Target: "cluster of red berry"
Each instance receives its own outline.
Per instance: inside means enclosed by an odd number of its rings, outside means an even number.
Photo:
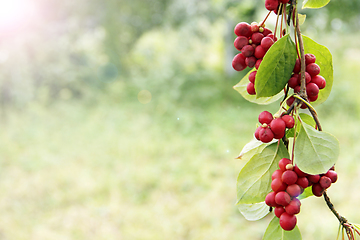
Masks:
[[[271,113],[267,111],[264,111],[259,114],[258,120],[262,125],[257,128],[254,135],[256,139],[261,141],[265,143],[267,143],[271,141],[275,138],[275,139],[279,139],[283,138],[285,134],[286,128],[290,129],[294,127],[295,122],[293,117],[289,115],[284,115],[280,117],[275,117],[275,119]]]
[[[337,175],[333,168],[325,174],[317,175],[310,175],[303,172],[296,166],[293,166],[290,159],[286,158],[282,158],[278,164],[280,169],[276,170],[272,175],[272,180],[271,187],[273,191],[268,194],[265,199],[265,203],[269,206],[274,208],[274,213],[279,219],[280,226],[285,230],[289,231],[295,228],[297,221],[296,215],[300,212],[301,201],[297,197],[303,192],[305,188],[312,186],[312,191],[315,196],[321,196],[326,188],[328,187],[337,180]]]
[[[320,66],[315,63],[316,59],[315,55],[311,54],[305,54],[306,71],[305,72],[306,90],[308,98],[310,102],[316,101],[318,97],[319,90],[325,88],[326,84],[326,80],[320,74],[319,76],[320,70]],[[301,65],[300,59],[297,59],[294,68],[293,73],[291,77],[288,82],[288,86],[293,89],[295,93],[299,93],[300,91],[301,79],[300,75]],[[290,106],[296,98],[291,97],[287,100],[287,104]],[[302,104],[301,108],[306,108],[306,104]]]
[[[273,35],[271,30],[254,22],[251,25],[245,22],[239,22],[235,27],[234,32],[237,36],[234,42],[235,48],[242,52],[235,56],[232,62],[233,68],[237,71],[241,71],[248,67],[253,68],[254,66],[257,70],[264,56],[268,50],[274,43],[278,39]],[[255,78],[249,82],[248,87],[248,93],[254,95],[255,91],[254,84]]]
[[[278,8],[280,4],[281,3],[286,4],[291,0],[265,0],[265,8],[270,11],[274,11],[277,15]]]

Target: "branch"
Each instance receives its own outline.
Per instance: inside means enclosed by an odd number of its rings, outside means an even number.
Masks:
[[[300,29],[299,19],[297,9],[296,12],[296,30],[298,38],[300,51],[301,60],[300,58],[301,64],[301,69],[300,74],[301,78],[300,95],[303,99],[307,99],[306,89],[305,70],[306,69],[305,60],[304,46],[302,37]]]

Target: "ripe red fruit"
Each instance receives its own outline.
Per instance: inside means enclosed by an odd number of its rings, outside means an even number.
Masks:
[[[274,171],[272,175],[272,180],[274,180],[276,178],[282,179],[281,178],[283,171],[282,171],[279,169],[278,169]]]
[[[258,59],[255,64],[255,68],[258,69],[262,61],[262,59]]]
[[[309,182],[316,183],[318,183],[320,179],[320,175],[310,175],[306,178],[308,178]]]
[[[234,33],[238,36],[241,36],[250,37],[252,33],[251,31],[251,27],[250,24],[249,24],[245,22],[241,22],[237,24],[234,29]]]
[[[288,0],[280,0],[278,1],[284,4],[288,3],[290,1]]]
[[[297,58],[295,64],[293,71],[293,72],[298,74],[300,72],[301,68],[301,63],[299,58]]]
[[[295,98],[294,97],[290,97],[286,102],[288,106],[291,106],[295,100]]]
[[[314,83],[310,83],[306,85],[306,91],[308,96],[310,97],[314,97],[318,95],[319,91],[319,90],[318,86]]]
[[[286,167],[286,165],[291,164],[291,160],[287,158],[282,158],[279,162],[279,164],[278,162],[279,167],[283,172],[287,170]]]
[[[296,182],[298,178],[297,174],[293,171],[291,170],[286,170],[288,171],[284,171],[284,172],[281,179],[283,182],[289,185],[291,185],[295,183],[296,183]]]
[[[254,56],[250,56],[252,57],[247,57],[245,60],[246,65],[251,68],[252,68],[254,67],[257,60]]]
[[[268,111],[264,111],[260,113],[258,119],[258,121],[262,124],[267,123],[265,124],[270,124],[273,119],[273,115],[269,112]]]
[[[307,72],[305,72],[305,80],[306,84],[310,83],[311,81],[311,75]],[[301,82],[301,76],[299,73],[298,77],[299,85]]]
[[[283,206],[287,206],[291,201],[291,198],[289,194],[284,191],[281,191],[277,193],[276,192],[275,199],[276,204]]]
[[[279,4],[278,0],[265,0],[265,8],[270,11],[276,10],[277,9]]]
[[[256,32],[252,34],[251,38],[254,44],[260,44],[262,40],[264,37],[264,35],[263,34],[259,32]]]
[[[320,68],[316,63],[312,63],[306,66],[306,72],[308,72],[312,77],[318,75],[320,72]]]
[[[287,187],[287,185],[286,184],[282,182],[281,178],[274,178],[271,183],[271,188],[274,192],[278,193],[276,192],[285,191]]]
[[[326,84],[326,82],[325,78],[320,75],[317,75],[313,77],[312,78],[311,82],[316,84],[319,88],[320,89],[321,89],[325,88]]]
[[[312,102],[316,101],[318,99],[318,95],[312,97],[308,97],[309,101]]]
[[[305,177],[298,177],[298,181],[297,179],[296,184],[303,188],[304,189],[308,187],[309,186],[309,182],[307,178]]]
[[[262,28],[265,30],[262,32],[265,37],[269,35],[270,34],[272,34],[272,31],[271,30],[267,28]]]
[[[272,131],[271,132],[270,128],[262,128],[259,133],[260,142],[261,140],[263,143],[267,143],[272,141],[274,137],[274,135]]]
[[[251,23],[250,27],[251,25],[251,29],[252,33],[260,32],[259,31],[259,24],[255,22]]]
[[[325,176],[330,178],[332,182],[333,183],[335,183],[336,182],[338,177],[336,172],[332,170],[329,170],[325,175]]]
[[[236,38],[234,42],[234,45],[237,50],[241,51],[242,48],[246,45],[248,45],[249,41],[247,37],[243,36],[240,36]]]
[[[298,176],[299,177],[305,177],[309,175],[300,170],[298,166],[296,165],[295,164],[294,170]]]
[[[246,57],[250,57],[254,54],[255,50],[253,46],[251,45],[245,45],[241,50],[242,54]]]
[[[236,55],[233,60],[232,63],[233,68],[237,71],[241,71],[245,69],[247,66],[245,62],[246,57],[241,53],[240,53]]]
[[[258,71],[254,71],[250,73],[248,77],[249,81],[253,83],[255,83],[255,79],[257,72]]]
[[[266,50],[260,45],[255,48],[254,56],[259,59],[263,58],[266,52]]]
[[[264,49],[267,51],[274,43],[274,40],[270,37],[264,37],[261,41],[261,45],[263,48]]]
[[[255,90],[254,83],[249,82],[247,85],[247,92],[251,95],[255,95],[256,94]]]
[[[295,93],[299,93],[301,88],[300,85],[299,85],[295,87],[294,90]]]
[[[288,83],[289,87],[294,89],[294,88],[298,86],[298,78],[296,77],[291,77],[288,81]]]
[[[284,207],[280,206],[281,207],[275,207],[274,212],[275,216],[276,215],[279,219],[280,217],[285,211]]]
[[[256,130],[254,134],[254,135],[257,140],[260,140],[259,135],[259,133],[262,128],[262,126],[259,126]]]
[[[295,198],[285,207],[286,214],[287,212],[290,215],[294,215],[300,213],[300,209],[301,203],[299,199]]]
[[[292,197],[296,197],[300,195],[302,191],[301,187],[300,186],[296,184],[291,184],[293,185],[289,185],[286,189],[286,192]]]
[[[306,65],[308,65],[312,63],[315,63],[316,59],[315,55],[313,54],[305,54],[305,61]]]
[[[312,192],[315,196],[320,197],[321,197],[324,191],[324,187],[323,189],[319,183],[317,183],[313,185],[312,188]]]
[[[325,176],[322,176],[319,181],[320,186],[325,189],[329,188],[332,182],[332,181],[329,177]]]
[[[280,225],[284,230],[289,231],[294,229],[296,225],[297,221],[297,220],[295,215],[291,215],[285,212],[280,216],[279,221]]]
[[[290,115],[285,115],[280,118],[285,122],[286,128],[289,128],[290,129],[294,127],[295,122],[294,118]]]
[[[269,206],[274,207],[280,206],[277,204],[276,205],[275,198],[276,193],[275,192],[271,192],[268,194],[267,195],[265,199],[265,203]]]
[[[271,131],[275,134],[273,135],[280,135],[285,133],[286,125],[284,121],[280,118],[276,118],[272,120],[270,124]]]

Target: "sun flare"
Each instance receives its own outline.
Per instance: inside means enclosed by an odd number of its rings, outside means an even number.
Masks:
[[[10,28],[15,27],[19,25],[21,25],[31,20],[34,15],[35,11],[35,6],[33,2],[29,0],[0,0],[0,26],[2,29],[5,28]]]

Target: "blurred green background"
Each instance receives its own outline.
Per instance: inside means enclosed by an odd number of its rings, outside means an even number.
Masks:
[[[233,28],[239,21],[260,22],[266,14],[262,0],[196,0],[94,0],[90,1],[15,0],[0,2],[0,223],[0,239],[186,239],[261,239],[271,216],[257,222],[247,222],[235,207],[237,175],[244,163],[235,159],[242,148],[252,137],[259,112],[266,110],[275,112],[280,105],[260,106],[246,102],[233,88],[246,72],[236,73],[230,65],[235,52]],[[337,165],[339,180],[328,191],[338,211],[352,222],[360,223],[358,184],[360,180],[358,159],[360,155],[359,124],[360,99],[359,95],[360,35],[360,2],[351,0],[332,1],[327,7],[319,10],[306,10],[307,19],[302,28],[304,33],[330,49],[334,59],[334,89],[327,102],[317,108],[324,129],[340,139],[341,155]],[[304,239],[336,239],[338,223],[321,198],[303,199],[298,223]],[[267,25],[273,29],[274,18],[273,14]]]

